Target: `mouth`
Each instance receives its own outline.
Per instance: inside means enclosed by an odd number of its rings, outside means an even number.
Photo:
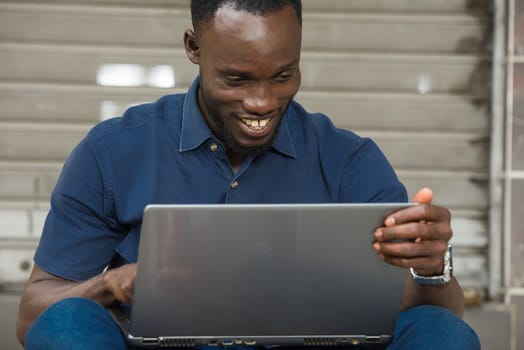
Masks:
[[[242,123],[247,126],[247,128],[251,130],[256,132],[260,132],[266,129],[270,123],[272,118],[258,119],[251,119],[241,118]]]

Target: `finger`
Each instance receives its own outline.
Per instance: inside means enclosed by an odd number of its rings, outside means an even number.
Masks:
[[[429,237],[427,225],[422,224],[420,223],[415,222],[391,227],[386,227],[378,228],[374,233],[375,240],[379,242],[392,242],[413,241],[420,237]]]
[[[450,213],[448,209],[442,207],[436,206],[429,204],[421,204],[409,207],[400,210],[390,215],[385,221],[385,226],[390,227],[410,222],[445,222],[449,223],[450,219]]]
[[[127,265],[124,265],[118,268],[109,270],[104,273],[104,278],[108,286],[115,298],[119,301],[123,303],[131,303],[133,294],[134,287],[134,283],[136,276],[136,264],[131,264]]]
[[[134,290],[134,281],[129,281],[128,279],[122,286],[122,294],[123,292],[125,302],[129,304],[131,303]]]
[[[425,243],[397,244],[375,244],[373,248],[377,251],[379,258],[384,261],[392,265],[404,268],[408,268],[413,267],[420,275],[431,275],[440,274],[443,269],[443,257],[447,246],[444,241],[439,247],[436,243],[429,244]]]
[[[421,204],[431,204],[433,197],[433,191],[429,188],[425,187],[425,188],[420,189],[413,198],[413,202]],[[398,219],[395,215],[391,215],[386,218],[385,223],[386,226],[392,226],[396,224],[394,223],[398,223]]]
[[[386,227],[378,228],[374,233],[374,237],[377,242],[399,242],[404,241],[427,240],[431,241],[438,240],[449,241],[452,236],[452,231],[450,226],[447,221],[441,222],[435,222],[427,223],[419,221],[420,222],[411,222],[404,224],[391,227]]]
[[[414,202],[422,204],[430,204],[432,201],[433,197],[433,193],[431,189],[426,187],[419,190],[415,196],[414,195],[413,202]]]
[[[438,257],[440,260],[445,254],[448,246],[447,241],[422,241],[419,243],[415,242],[409,243],[405,242],[399,243],[381,243],[377,242],[373,244],[373,249],[380,255],[387,257],[405,259],[423,258]]]

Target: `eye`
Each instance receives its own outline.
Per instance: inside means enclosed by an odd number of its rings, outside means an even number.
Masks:
[[[294,74],[294,72],[292,71],[286,71],[280,73],[274,77],[274,80],[278,82],[286,82],[293,78]]]
[[[230,86],[241,86],[249,82],[250,81],[246,78],[241,76],[226,76],[225,78],[225,82]]]

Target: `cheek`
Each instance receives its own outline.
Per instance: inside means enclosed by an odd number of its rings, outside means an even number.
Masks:
[[[278,99],[284,103],[289,101],[294,98],[298,91],[300,86],[301,81],[301,77],[300,73],[295,76],[295,78],[287,82],[288,83],[278,85],[275,87],[274,94]]]
[[[232,119],[231,116],[237,114],[241,111],[241,103],[235,101],[235,97],[229,92],[220,90],[215,88],[208,91],[208,94],[206,95],[205,102],[209,116],[213,119],[218,119],[222,121],[222,123],[227,124]]]
[[[240,105],[242,99],[236,94],[226,90],[214,89],[209,92],[207,100],[208,108],[223,115],[231,112],[237,109],[237,105]]]
[[[296,76],[290,83],[287,89],[288,96],[290,96],[290,98],[293,98],[297,93],[300,87],[301,83],[301,74],[300,69]]]
[[[242,99],[241,95],[237,92],[230,89],[224,89],[219,82],[212,80],[201,80],[201,85],[200,87],[204,95],[209,109],[216,110],[225,106],[233,104],[238,101]]]

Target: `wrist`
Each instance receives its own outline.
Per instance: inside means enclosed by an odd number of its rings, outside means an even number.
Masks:
[[[114,295],[112,286],[113,284],[112,279],[113,281],[113,275],[111,270],[107,270],[99,275],[99,287],[100,285],[99,294],[99,301],[103,306],[108,306],[116,302],[117,300],[116,296]]]
[[[410,268],[410,274],[413,279],[417,284],[426,285],[442,285],[446,284],[450,282],[453,276],[452,250],[451,245],[448,245],[448,248],[443,258],[443,269],[441,274],[430,276],[424,276],[420,275],[412,268]]]

